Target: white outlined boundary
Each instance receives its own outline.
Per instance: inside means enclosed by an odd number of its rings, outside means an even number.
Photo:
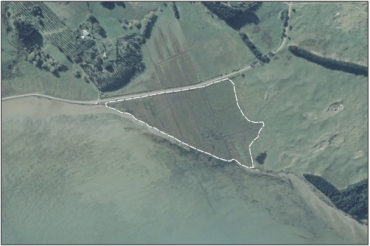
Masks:
[[[110,109],[114,110],[122,114],[128,115],[132,117],[137,121],[144,124],[148,127],[157,131],[160,133],[177,141],[184,145],[215,158],[226,162],[230,162],[235,161],[239,165],[249,169],[254,168],[254,164],[252,155],[251,151],[251,147],[254,141],[258,139],[262,130],[264,126],[264,122],[262,121],[257,122],[248,119],[241,109],[239,105],[234,82],[231,79],[228,78],[216,81],[215,81],[205,85],[186,88],[187,89],[176,89],[152,94],[148,94],[140,96],[123,99],[119,99],[112,101],[105,102],[105,106]],[[241,113],[246,120],[252,123],[261,123],[263,124],[261,128],[258,132],[257,137],[250,143],[249,148],[249,152],[252,164],[251,167],[244,165],[234,158],[229,160],[218,157],[208,152],[201,150],[182,141],[178,139],[173,136],[161,131],[155,127],[153,127],[143,121],[139,120],[135,116],[131,114],[126,112],[122,112],[114,108],[108,106],[108,103],[113,103],[132,100],[149,97],[159,95],[173,93],[181,92],[191,90],[203,88],[211,85],[219,83],[226,80],[230,82],[233,86],[234,93],[237,105]]]

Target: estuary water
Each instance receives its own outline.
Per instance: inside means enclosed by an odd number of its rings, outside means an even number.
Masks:
[[[231,163],[215,165],[206,155],[182,155],[170,144],[162,144],[148,138],[148,130],[125,118],[98,107],[80,106],[57,103],[42,99],[29,98],[3,102],[2,137],[2,244],[215,244],[265,244],[366,243],[366,228],[334,208],[328,206],[316,197],[299,177],[292,175],[250,171]]]

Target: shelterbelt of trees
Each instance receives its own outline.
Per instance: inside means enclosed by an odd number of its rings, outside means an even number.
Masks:
[[[353,63],[335,60],[330,58],[321,57],[310,52],[304,49],[297,46],[289,46],[288,50],[294,55],[305,59],[308,61],[315,63],[329,69],[342,71],[344,72],[351,73],[357,75],[362,75],[368,77],[368,67]]]
[[[241,38],[246,45],[255,56],[257,59],[264,63],[268,63],[270,62],[270,58],[267,56],[266,55],[264,56],[257,47],[253,44],[245,33],[241,32],[239,32],[239,34]]]
[[[180,17],[178,9],[175,2],[171,2],[170,5],[171,8],[176,19],[179,19]]]
[[[349,214],[358,220],[367,219],[368,217],[368,179],[365,179],[357,183],[350,186],[344,190],[339,190],[333,185],[322,177],[310,174],[304,174],[305,179],[315,186],[319,190],[332,201],[337,208]]]

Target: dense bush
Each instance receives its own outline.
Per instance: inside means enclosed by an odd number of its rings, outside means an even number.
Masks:
[[[304,174],[305,179],[315,186],[319,190],[331,200],[337,208],[351,215],[355,218],[359,220],[368,218],[368,179],[363,180],[351,186],[344,190],[340,191],[334,186],[323,178],[319,176],[308,174]]]
[[[253,44],[245,33],[241,32],[239,32],[239,34],[241,38],[246,45],[251,51],[255,56],[257,59],[264,63],[269,63],[270,59],[267,55],[263,56],[262,54],[257,47]]]
[[[35,31],[35,27],[28,21],[23,20],[19,20],[15,19],[13,24],[17,32],[17,36],[22,39],[23,39],[29,36]]]
[[[313,54],[310,52],[306,50],[296,46],[289,46],[289,51],[296,56],[299,57],[303,58],[311,62],[313,62],[326,68],[334,70],[337,70],[358,75],[368,76],[368,68],[364,66],[348,62],[340,61],[329,58],[320,57],[320,56]]]

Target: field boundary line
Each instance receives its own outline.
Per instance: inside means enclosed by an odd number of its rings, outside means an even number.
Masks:
[[[228,78],[208,83],[207,85],[189,87],[188,89],[175,89],[171,91],[160,92],[152,94],[148,94],[124,99],[118,99],[109,101],[105,103],[106,108],[117,111],[122,114],[128,115],[130,116],[140,123],[145,125],[151,129],[153,129],[164,135],[173,139],[182,144],[200,152],[208,155],[212,157],[226,162],[230,162],[235,161],[239,165],[246,168],[251,169],[255,168],[253,159],[251,151],[251,147],[255,141],[259,138],[261,132],[265,125],[263,121],[255,121],[249,120],[242,110],[239,105],[234,82]],[[252,165],[251,167],[245,165],[233,158],[228,160],[223,158],[218,157],[210,153],[197,148],[182,141],[173,136],[162,131],[155,127],[151,126],[145,122],[137,118],[132,114],[127,112],[123,112],[115,108],[108,106],[109,103],[115,103],[119,102],[132,100],[165,94],[176,93],[191,90],[197,89],[204,88],[213,84],[219,83],[224,81],[228,81],[232,84],[235,98],[237,106],[245,119],[249,122],[257,124],[262,123],[262,126],[258,132],[257,137],[252,140],[248,147]]]

